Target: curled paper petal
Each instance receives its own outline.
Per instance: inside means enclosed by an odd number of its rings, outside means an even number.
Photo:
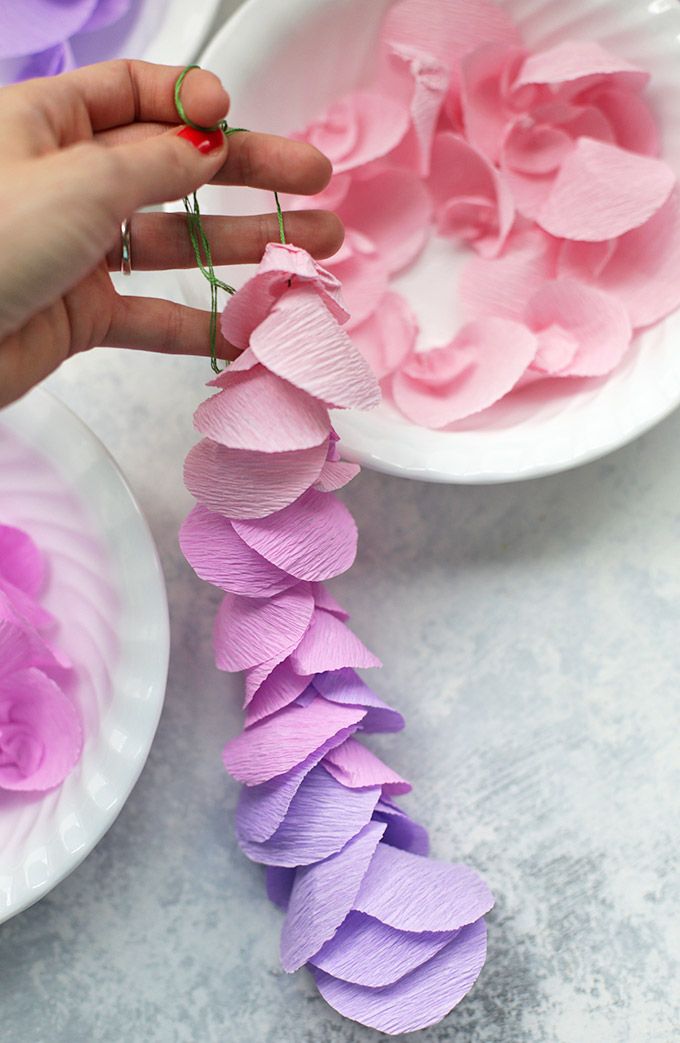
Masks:
[[[330,492],[335,491],[343,487],[351,481],[359,473],[360,469],[359,465],[344,461],[335,461],[327,460],[324,464],[318,479],[313,487],[321,492]]]
[[[312,586],[316,607],[324,610],[336,616],[339,620],[346,621],[349,619],[349,614],[337,601],[330,593],[327,587],[321,583],[314,583]]]
[[[231,671],[237,671],[251,667],[295,648],[309,626],[314,610],[314,600],[308,585],[302,582],[295,587],[268,598],[255,598],[226,594],[219,608],[215,623],[214,642],[218,668]]]
[[[338,209],[338,213],[346,227],[359,229],[372,243],[389,273],[394,274],[407,266],[418,256],[427,238],[432,212],[432,206],[428,191],[419,175],[409,170],[388,168],[361,179],[354,179],[347,195]],[[351,310],[351,297],[348,301]]]
[[[535,98],[536,91],[512,93],[512,85],[525,54],[519,47],[501,43],[487,43],[466,54],[461,63],[460,92],[465,133],[469,143],[493,162],[497,163],[506,125]]]
[[[131,6],[132,0],[97,0],[96,9],[81,29],[85,32],[90,32],[102,29],[112,24],[124,16],[129,10]]]
[[[312,675],[297,675],[286,658],[275,666],[254,693],[246,695],[245,703],[246,709],[245,725],[247,727],[268,716],[295,701],[309,685],[312,679]]]
[[[580,86],[582,81],[586,79],[615,76],[617,84],[625,84],[628,88],[642,89],[649,81],[649,74],[638,67],[612,54],[595,41],[583,40],[564,40],[551,48],[528,55],[518,73],[515,88],[531,85],[561,85],[575,83]]]
[[[356,635],[332,614],[320,609],[316,609],[308,629],[300,643],[291,655],[291,665],[299,674],[314,674],[319,672],[336,670],[346,667],[366,668],[380,666],[380,660],[369,651]]]
[[[320,119],[310,124],[299,137],[313,145],[331,159],[335,175],[364,165],[387,154],[402,140],[409,127],[409,110],[403,102],[386,94],[367,91],[356,91],[333,103]]]
[[[44,557],[28,534],[17,528],[0,524],[0,578],[5,580],[32,598],[37,598],[41,592],[46,579],[46,567]]]
[[[343,295],[350,313],[347,328],[352,329],[370,316],[387,290],[388,282],[388,269],[370,238],[348,227],[342,247],[327,263],[343,283]]]
[[[401,295],[390,291],[383,296],[375,312],[366,320],[352,331],[352,341],[366,360],[377,380],[381,380],[399,368],[402,362],[414,349],[418,330],[415,318],[407,303]]]
[[[545,281],[554,277],[556,246],[538,231],[520,236],[513,236],[503,256],[492,260],[473,256],[464,267],[459,283],[459,297],[463,313],[467,320],[483,319],[491,315],[523,323],[526,306],[529,300]]]
[[[372,786],[382,786],[383,793],[396,795],[410,792],[412,786],[381,761],[370,749],[349,736],[344,742],[329,751],[322,762],[324,768],[339,782],[351,789]]]
[[[362,730],[366,732],[394,732],[402,730],[405,725],[403,716],[379,698],[352,669],[344,668],[315,674],[313,686],[327,700],[344,705],[364,707],[366,715],[362,722]]]
[[[388,159],[393,163],[403,163],[415,169],[424,177],[429,173],[431,145],[438,117],[448,88],[449,76],[446,67],[430,55],[404,44],[388,45],[386,58],[377,83],[382,91],[390,96],[400,98],[409,109],[410,125],[408,132]]]
[[[21,0],[21,2],[3,6],[0,16],[0,58],[27,55],[45,50],[64,41],[84,27],[97,7],[98,0],[69,0],[67,4],[53,0]]]
[[[382,798],[375,807],[374,820],[386,823],[386,830],[383,837],[384,843],[389,845],[418,855],[425,856],[429,855],[429,838],[428,833],[424,826],[414,820],[401,808],[386,798]]]
[[[266,866],[266,889],[269,900],[284,911],[288,908],[291,893],[296,874],[296,868],[290,867]]]
[[[582,95],[580,100],[598,110],[607,121],[612,131],[612,139],[622,148],[645,155],[658,156],[660,151],[659,131],[656,122],[647,102],[637,94],[630,90],[610,85],[596,87]]]

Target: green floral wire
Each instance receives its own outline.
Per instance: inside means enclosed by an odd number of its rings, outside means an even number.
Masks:
[[[202,223],[200,208],[196,191],[189,197],[184,197],[183,202],[186,214],[188,231],[198,268],[209,283],[211,291],[211,304],[209,334],[211,366],[215,373],[221,373],[216,354],[217,325],[219,305],[218,296],[219,289],[231,295],[236,291],[233,287],[219,279],[215,273],[210,245]],[[201,68],[197,65],[188,65],[177,78],[174,90],[174,98],[176,110],[181,121],[194,129],[208,133],[220,130],[227,136],[239,132],[247,132],[245,128],[230,128],[225,119],[210,127],[198,125],[187,116],[181,98],[181,90],[185,77],[191,70]],[[277,191],[274,193],[281,244],[285,245],[286,240],[283,215]]]

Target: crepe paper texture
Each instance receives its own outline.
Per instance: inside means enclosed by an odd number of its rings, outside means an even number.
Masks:
[[[340,324],[348,322],[338,279],[294,246],[270,244],[255,275],[233,296],[222,317],[222,330],[244,353],[210,384],[219,390],[195,412],[195,425],[202,439],[186,458],[186,484],[198,501],[179,533],[182,550],[198,576],[224,592],[214,627],[215,660],[220,670],[245,671],[244,730],[224,746],[223,765],[242,786],[236,817],[236,838],[245,855],[266,867],[267,894],[284,912],[280,960],[289,973],[307,964],[327,1001],[352,1019],[385,1032],[398,1033],[431,1024],[447,1014],[471,988],[481,970],[487,949],[484,919],[494,900],[475,870],[429,860],[427,831],[394,802],[411,784],[376,755],[365,740],[371,733],[401,731],[405,721],[355,671],[381,664],[348,625],[348,616],[324,584],[352,567],[358,536],[351,514],[332,492],[356,475],[357,466],[342,462],[327,407],[369,409],[379,401],[379,388],[370,368]],[[395,144],[413,118],[388,107],[395,126],[372,126],[375,99],[356,100],[357,137],[340,132],[344,112],[314,129],[313,139],[343,158],[343,171]],[[470,345],[496,331],[511,348],[498,380],[525,368],[540,334],[506,318],[471,324]],[[420,83],[404,94],[410,114],[418,91],[443,94],[436,66],[401,55],[405,70]],[[409,231],[403,243],[376,214],[375,231],[396,270],[413,249]],[[398,299],[388,302],[394,316],[384,324],[384,363],[410,348],[408,337],[395,347],[390,338],[404,314]],[[372,263],[355,238],[346,251],[347,270],[357,276],[355,299]],[[568,307],[561,299],[536,305],[536,324]],[[604,310],[595,331],[570,323],[574,336],[592,337],[615,318]],[[413,178],[399,175],[391,181],[407,199]],[[418,126],[419,143],[432,121],[429,115]]]
[[[47,565],[41,552],[27,533],[15,527],[0,524],[0,789],[19,791],[46,791],[58,786],[77,763],[82,750],[83,736],[81,721],[72,700],[61,687],[70,674],[70,665],[53,642],[56,622],[40,603],[47,576]]]
[[[623,361],[637,334],[680,307],[680,196],[675,173],[661,156],[660,132],[647,94],[651,75],[595,41],[567,39],[530,52],[506,9],[489,0],[397,0],[384,18],[369,82],[335,101],[295,136],[327,151],[335,171],[318,204],[337,210],[348,231],[344,245],[325,265],[341,280],[351,316],[347,328],[354,345],[369,364],[386,399],[411,423],[440,430],[481,413],[528,382],[606,377]],[[438,264],[441,291],[449,300],[456,291],[463,328],[447,343],[427,343],[396,279],[411,268],[433,236],[450,241],[451,281],[447,283],[445,253]],[[290,197],[293,209],[309,205],[305,197]]]
[[[74,68],[79,64],[72,45],[82,33],[91,40],[90,34],[109,28],[122,19],[144,0],[67,0],[17,0],[0,6],[0,83],[58,74]],[[114,57],[110,46],[103,36],[96,38],[99,44],[94,55],[89,56],[88,61]]]

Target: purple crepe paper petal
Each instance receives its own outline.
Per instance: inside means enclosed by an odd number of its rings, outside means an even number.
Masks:
[[[350,737],[341,744],[331,749],[323,759],[323,766],[336,780],[349,788],[359,788],[378,785],[382,787],[383,793],[396,795],[410,792],[413,787],[392,769],[381,761],[373,752],[360,742]]]
[[[328,974],[344,981],[372,988],[380,988],[394,983],[427,962],[453,940],[459,931],[410,933],[395,930],[364,914],[352,911],[335,935],[310,961],[314,966]]]
[[[312,590],[317,608],[321,608],[334,615],[345,623],[350,617],[349,613],[339,604],[324,585],[320,583],[312,583]]]
[[[384,826],[371,821],[339,852],[322,862],[299,869],[296,874],[281,935],[281,958],[284,969],[289,972],[299,969],[330,940],[351,909],[363,879],[384,831]]]
[[[46,569],[44,557],[28,534],[18,528],[0,524],[0,579],[4,579],[30,597],[35,599],[41,593],[46,577]]]
[[[372,654],[354,633],[332,614],[317,608],[313,614],[311,622],[304,636],[291,656],[291,665],[299,674],[310,674],[348,667],[377,667],[381,665],[380,660]]]
[[[313,611],[313,598],[308,585],[301,583],[295,587],[268,598],[248,598],[226,593],[215,620],[214,640],[217,667],[229,671],[236,671],[252,667],[281,653],[286,654],[296,646],[308,628]]]
[[[387,827],[383,838],[383,842],[393,847],[426,857],[429,853],[429,837],[426,828],[414,820],[402,809],[388,800],[383,798],[377,803],[374,815],[374,820],[386,823]]]
[[[313,677],[306,675],[298,675],[292,669],[287,659],[275,667],[251,699],[246,701],[245,727],[248,728],[294,702],[309,685]]]
[[[474,985],[484,964],[486,953],[486,924],[481,920],[462,929],[450,943],[429,961],[394,984],[378,989],[353,985],[318,970],[314,974],[318,988],[328,1003],[340,1013],[378,1031],[396,1035],[424,1028],[437,1022],[455,1007]]]
[[[32,55],[24,62],[16,79],[23,80],[59,75],[64,72],[73,70],[77,65],[70,43],[65,41],[38,53]]]
[[[28,55],[48,49],[77,33],[91,17],[97,5],[98,0],[28,0],[16,0],[12,3],[4,3],[0,9],[0,58]]]
[[[484,882],[470,867],[435,861],[383,844],[377,849],[354,905],[357,910],[365,913],[396,929],[414,932],[455,930],[477,920],[491,909],[494,903],[493,896]]]
[[[287,910],[296,874],[296,868],[290,867],[266,866],[266,892],[270,901],[284,911]]]
[[[97,0],[96,8],[88,22],[82,26],[80,32],[89,32],[101,29],[114,23],[123,17],[129,10],[131,6],[131,0]]]
[[[239,846],[250,859],[257,862],[282,866],[303,866],[322,860],[342,849],[368,823],[381,791],[377,788],[351,791],[339,784],[323,768],[315,767],[304,779],[291,803],[284,821],[270,839],[260,845],[238,838]]]
[[[230,521],[199,504],[189,514],[180,528],[179,541],[184,556],[200,578],[228,592],[249,597],[262,597],[277,594],[296,584],[297,580],[265,559],[245,543],[238,534]]]
[[[314,679],[314,686],[320,694],[330,701],[346,705],[361,705],[368,711],[362,725],[362,731],[367,733],[380,732],[394,732],[402,730],[406,724],[402,715],[382,701],[363,681],[352,669],[343,669],[319,673]]]
[[[289,771],[338,733],[359,724],[365,714],[361,708],[333,706],[318,696],[306,707],[291,706],[244,731],[225,746],[223,753],[224,765],[233,777],[249,786],[256,786]]]

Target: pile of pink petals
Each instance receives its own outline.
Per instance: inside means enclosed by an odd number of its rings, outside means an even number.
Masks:
[[[347,615],[323,584],[352,566],[358,535],[349,510],[332,494],[357,474],[358,466],[340,460],[328,408],[369,409],[379,401],[378,384],[340,323],[347,320],[337,279],[298,248],[271,244],[256,274],[230,301],[221,319],[224,336],[244,353],[211,383],[220,390],[197,409],[194,425],[204,437],[186,457],[185,482],[198,503],[185,522],[179,535],[183,552],[199,576],[225,592],[214,626],[216,665],[225,671],[245,671],[245,728],[224,750],[224,766],[243,786],[237,813],[237,839],[247,857],[266,866],[269,897],[286,911],[281,940],[282,964],[289,973],[308,964],[325,999],[342,1014],[389,1034],[415,1030],[440,1020],[470,990],[482,967],[486,950],[485,915],[494,903],[488,888],[471,868],[428,860],[428,834],[394,802],[411,786],[372,752],[359,735],[401,730],[404,719],[363,682],[355,670],[381,664],[347,626]]]
[[[326,265],[343,281],[352,337],[395,406],[414,423],[440,429],[487,408],[514,389],[545,378],[601,377],[613,371],[628,350],[635,332],[661,320],[680,305],[680,196],[673,171],[660,157],[659,131],[644,95],[649,74],[590,41],[570,40],[533,53],[527,51],[508,13],[489,0],[403,0],[389,10],[383,25],[372,85],[341,98],[298,136],[321,148],[334,162],[334,177],[319,202],[336,210],[348,229],[345,245]],[[457,288],[442,263],[440,287],[466,322],[449,344],[418,344],[419,324],[392,279],[413,264],[434,233],[471,249]],[[292,206],[309,204],[293,198]]]
[[[40,597],[45,581],[45,560],[32,540],[23,530],[0,524],[0,790],[27,791],[46,791],[60,784],[78,761],[82,747],[82,729],[78,712],[63,687],[69,680],[71,669],[67,660],[50,639],[56,622],[40,603]]]

